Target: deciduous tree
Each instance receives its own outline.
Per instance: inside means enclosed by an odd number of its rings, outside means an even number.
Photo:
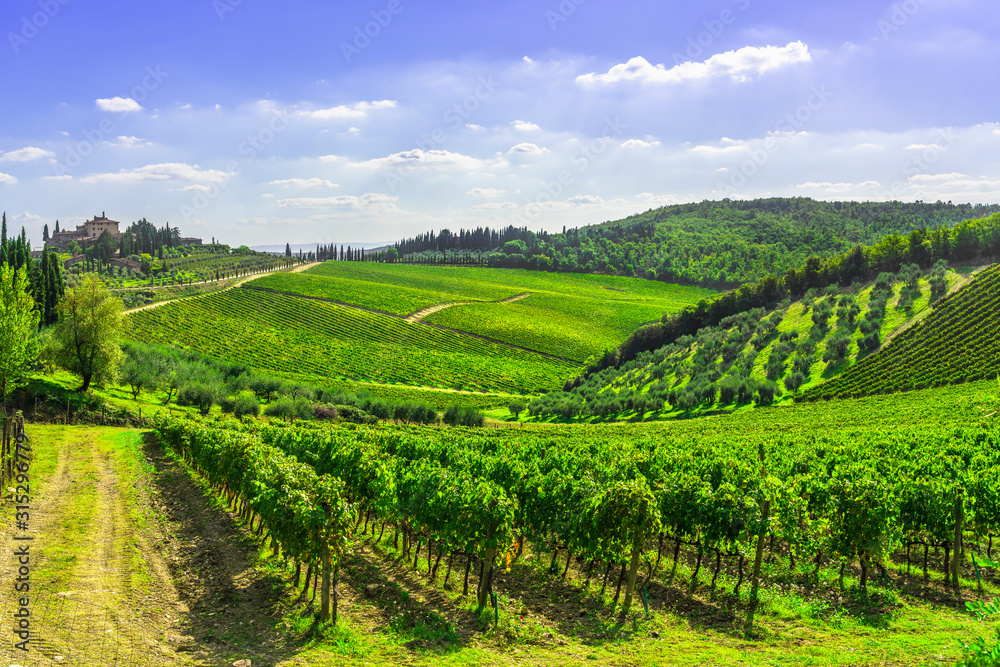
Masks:
[[[26,382],[27,371],[38,355],[38,347],[37,340],[34,336],[39,318],[38,312],[34,308],[34,300],[28,293],[28,283],[27,272],[25,268],[15,272],[8,264],[0,264],[0,407],[2,407],[8,395]]]
[[[54,342],[59,363],[68,370],[81,376],[83,385],[78,390],[85,393],[93,381],[101,384],[114,380],[124,356],[120,345],[125,327],[124,308],[122,302],[103,287],[97,276],[91,274],[83,277],[80,285],[68,291],[61,305],[61,317],[55,329]]]

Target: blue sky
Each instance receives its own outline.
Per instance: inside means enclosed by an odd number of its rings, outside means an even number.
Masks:
[[[139,218],[179,226],[184,234],[241,243],[389,241],[429,229],[512,225],[551,230],[609,220],[666,204],[724,197],[809,196],[822,199],[1000,202],[1000,130],[996,90],[1000,15],[992,4],[980,0],[824,1],[603,2],[598,0],[484,2],[257,0],[102,0],[8,0],[0,9],[0,80],[6,104],[0,105],[0,208],[38,244],[43,223],[71,225],[102,212],[125,223]]]

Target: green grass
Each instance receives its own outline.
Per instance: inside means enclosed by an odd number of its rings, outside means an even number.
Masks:
[[[428,316],[426,321],[582,362],[618,344],[640,325],[660,319],[665,312],[674,312],[711,294],[711,290],[632,278],[584,274],[549,273],[514,269],[489,269],[469,267],[447,267],[345,262],[327,262],[302,273],[271,275],[252,281],[251,286],[323,298],[404,316],[435,304],[481,302],[450,307]],[[498,301],[528,293],[525,299],[506,304]]]
[[[557,388],[578,370],[574,364],[385,315],[315,301],[245,289],[236,290],[173,303],[132,315],[133,335],[138,340],[179,345],[218,358],[242,362],[262,371],[303,374],[316,378],[416,385],[441,388],[521,393]]]

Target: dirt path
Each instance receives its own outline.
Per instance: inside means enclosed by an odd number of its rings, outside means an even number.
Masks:
[[[452,302],[434,305],[415,312],[404,318],[409,322],[419,322],[432,314],[453,306],[469,305],[485,303],[510,303],[519,301],[532,295],[529,293],[523,293],[497,301]]]
[[[127,313],[133,313],[151,309],[182,300],[200,298],[207,296],[220,294],[240,286],[250,281],[278,271],[286,271],[286,269],[280,269],[275,271],[270,271],[253,274],[240,278],[224,289],[209,293],[158,302],[138,307],[127,311]],[[317,263],[313,262],[300,265],[288,271],[290,273],[298,273],[314,266]]]
[[[0,640],[0,659],[24,665],[71,664],[193,664],[176,653],[176,644],[183,640],[179,619],[188,611],[179,598],[161,550],[153,546],[164,538],[155,522],[138,523],[137,507],[148,507],[149,502],[140,479],[132,476],[111,441],[125,431],[79,427],[32,427],[26,428],[39,458],[33,465],[43,469],[32,475],[31,528],[31,591],[32,633],[27,654],[14,648],[7,636]],[[3,521],[5,532],[0,536],[5,584],[15,564],[9,555],[17,545],[9,521]],[[13,613],[16,603],[10,590],[0,591],[0,606],[4,614]],[[43,471],[56,459],[49,475]]]

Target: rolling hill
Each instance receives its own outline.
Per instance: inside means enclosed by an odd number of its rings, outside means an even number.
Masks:
[[[704,289],[619,277],[557,274],[464,267],[425,267],[353,262],[328,262],[301,273],[281,273],[257,279],[239,288],[196,299],[184,300],[131,315],[136,339],[178,345],[218,358],[246,363],[257,369],[326,386],[363,382],[366,390],[395,392],[399,386],[497,393],[496,404],[504,405],[512,394],[534,394],[556,389],[582,370],[585,359],[619,343],[634,327],[690,304],[710,293]],[[479,316],[485,308],[493,317]]]

